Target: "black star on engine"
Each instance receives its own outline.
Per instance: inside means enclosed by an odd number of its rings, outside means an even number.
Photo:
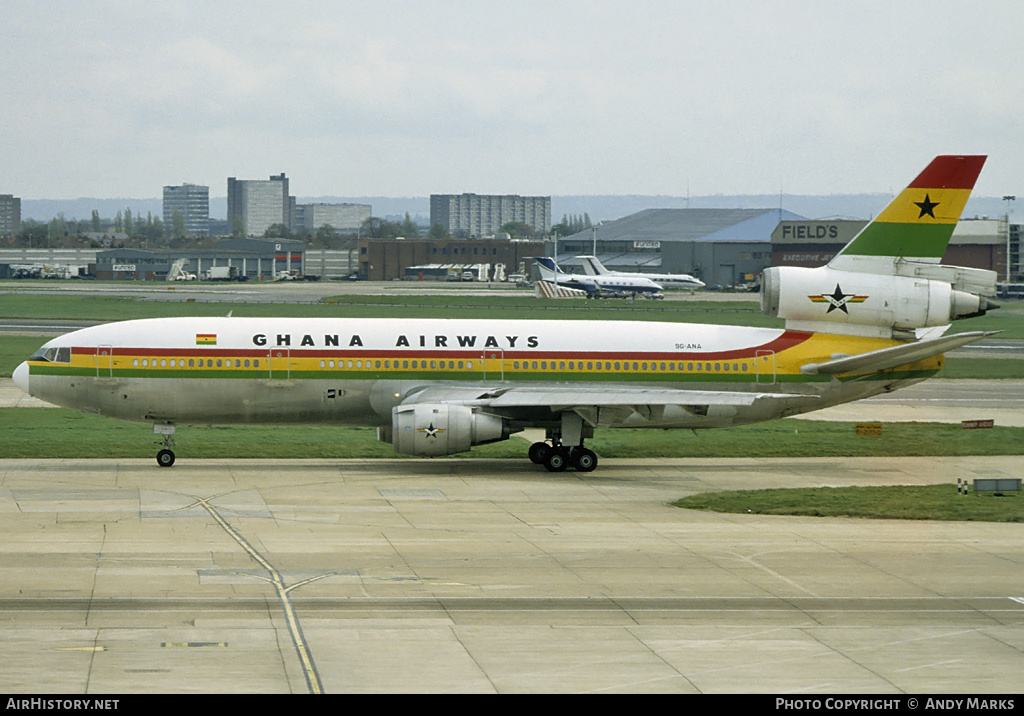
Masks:
[[[837,283],[834,293],[830,296],[825,296],[829,299],[830,305],[826,312],[827,314],[838,308],[848,315],[849,313],[846,305],[847,299],[853,296],[853,294],[844,294],[841,289],[840,285]]]
[[[934,208],[940,204],[937,202],[932,202],[930,199],[930,195],[926,193],[926,196],[922,202],[914,202],[920,209],[920,213],[918,218],[922,218],[927,215],[934,219],[935,217],[934,212]]]

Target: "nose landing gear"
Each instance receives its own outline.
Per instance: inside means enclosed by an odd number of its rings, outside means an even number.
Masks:
[[[171,467],[175,461],[175,455],[172,449],[173,445],[173,438],[175,431],[175,425],[159,424],[154,424],[154,434],[163,436],[162,441],[156,444],[163,444],[163,449],[159,450],[156,457],[159,467]]]

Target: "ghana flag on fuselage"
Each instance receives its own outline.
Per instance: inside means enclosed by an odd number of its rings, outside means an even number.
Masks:
[[[843,249],[829,264],[831,268],[860,271],[891,272],[896,258],[933,263],[940,261],[985,161],[986,156],[969,156],[949,155],[936,157],[925,170]]]

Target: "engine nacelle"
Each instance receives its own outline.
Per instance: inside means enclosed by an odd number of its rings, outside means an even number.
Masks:
[[[827,266],[812,268],[782,266],[764,269],[762,281],[761,308],[764,313],[801,324],[824,322],[837,325],[870,326],[898,331],[946,325],[952,320],[985,314],[988,309],[995,306],[979,295],[954,289],[949,282],[930,279],[835,270]]]
[[[502,417],[476,411],[468,406],[440,404],[413,404],[392,408],[392,445],[398,454],[422,456],[443,456],[467,451],[473,446],[507,439],[511,432],[508,424]]]

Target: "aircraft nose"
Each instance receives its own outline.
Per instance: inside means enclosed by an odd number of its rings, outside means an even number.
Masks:
[[[29,393],[29,367],[27,362],[22,362],[13,372],[12,377],[15,384],[25,393]]]

